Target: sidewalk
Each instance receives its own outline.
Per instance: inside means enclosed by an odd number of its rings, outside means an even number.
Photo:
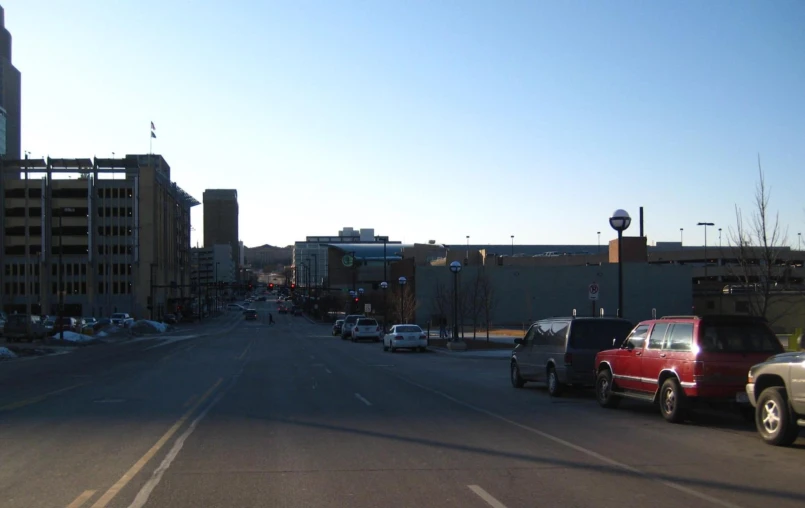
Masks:
[[[429,346],[428,350],[451,357],[458,358],[483,359],[490,360],[509,360],[511,357],[511,350],[505,349],[487,350],[451,351],[445,348]]]

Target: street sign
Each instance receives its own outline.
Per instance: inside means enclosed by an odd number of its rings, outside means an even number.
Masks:
[[[364,312],[367,313],[371,313],[372,309],[372,305],[368,303],[364,305]]]
[[[597,283],[593,282],[595,283],[590,284],[589,287],[589,300],[594,301],[598,300],[599,291],[599,287]]]
[[[352,255],[348,254],[342,257],[342,264],[346,267],[352,267],[354,263],[354,259]]]

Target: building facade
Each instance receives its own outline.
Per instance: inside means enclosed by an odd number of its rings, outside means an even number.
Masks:
[[[309,282],[311,286],[330,286],[329,276],[328,245],[333,244],[388,244],[400,244],[400,242],[390,242],[387,236],[376,236],[373,228],[364,228],[357,230],[350,227],[346,227],[339,231],[337,236],[308,236],[305,241],[295,241],[292,257],[294,274],[294,282],[299,286],[305,286]]]
[[[239,210],[237,190],[233,189],[208,189],[203,192],[204,222],[204,247],[211,247],[217,244],[230,244],[233,258],[237,263],[240,258],[239,227]]]
[[[160,155],[129,155],[121,159],[31,159],[2,161],[0,188],[5,203],[0,208],[0,289],[0,304],[6,312],[58,314],[62,304],[65,315],[103,317],[115,312],[127,312],[138,318],[158,318],[177,309],[190,295],[190,209],[199,203],[170,180],[170,167]]]
[[[0,108],[2,108],[2,118],[4,130],[2,142],[3,146],[2,155],[8,159],[13,160],[19,159],[21,155],[21,75],[12,63],[12,38],[10,33],[5,27],[4,9],[0,6]]]

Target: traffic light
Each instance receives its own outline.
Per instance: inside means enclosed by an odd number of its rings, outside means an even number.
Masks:
[[[273,282],[268,284],[268,289],[271,290],[273,290],[274,286]]]
[[[291,283],[291,290],[295,290],[296,285],[295,283]]]

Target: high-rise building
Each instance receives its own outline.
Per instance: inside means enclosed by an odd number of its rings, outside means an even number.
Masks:
[[[19,159],[21,152],[21,79],[20,72],[12,65],[12,38],[10,32],[4,27],[4,9],[0,5],[0,109],[0,124],[3,138],[0,142],[0,156],[13,160]]]
[[[170,169],[161,155],[128,155],[121,159],[42,159],[0,160],[0,197],[0,305],[6,313],[58,314],[62,308],[65,315],[105,317],[114,312],[127,312],[138,318],[159,318],[195,301],[190,294],[190,209],[199,203],[170,180]]]
[[[209,248],[217,244],[227,244],[231,246],[233,260],[236,264],[236,274],[239,267],[240,249],[238,225],[239,221],[239,209],[236,189],[208,189],[203,192],[204,238],[204,247]]]

